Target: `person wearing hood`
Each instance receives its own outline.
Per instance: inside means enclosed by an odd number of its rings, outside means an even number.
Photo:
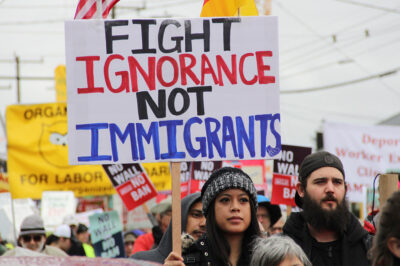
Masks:
[[[283,228],[283,232],[294,240],[303,250],[313,265],[354,265],[361,266],[370,264],[367,258],[367,253],[370,248],[373,239],[361,225],[357,218],[349,211],[346,196],[345,174],[342,163],[338,157],[328,152],[316,152],[306,157],[300,166],[299,173],[299,182],[296,186],[296,190],[295,201],[297,206],[304,210],[301,212],[292,213]]]
[[[257,211],[257,218],[264,230],[264,232],[270,233],[271,228],[281,217],[282,216],[280,207],[277,205],[271,204],[270,200],[266,197],[262,195],[257,195],[258,206]]]
[[[183,237],[184,239],[181,243],[188,245],[187,241],[191,242],[198,239],[202,235],[205,233],[206,227],[205,223],[205,219],[202,213],[202,205],[200,196],[200,192],[196,192],[198,193],[190,194],[183,198],[181,202],[181,212],[182,216],[181,221]],[[141,260],[150,261],[160,263],[164,263],[164,261],[172,250],[172,223],[171,221],[157,248],[147,251],[138,252],[133,254],[130,258]]]
[[[152,207],[150,211],[152,216],[156,220],[154,225],[152,228],[151,232],[146,233],[137,237],[134,244],[132,254],[142,251],[147,251],[156,248],[159,244],[171,220],[172,214],[172,200],[170,196],[162,201],[158,204]]]

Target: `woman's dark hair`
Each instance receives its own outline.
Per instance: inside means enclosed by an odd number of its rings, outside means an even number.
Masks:
[[[231,265],[229,261],[230,248],[228,243],[224,236],[223,232],[218,226],[216,222],[215,213],[215,198],[210,205],[208,213],[206,218],[207,236],[209,243],[210,250],[217,265]],[[251,257],[252,245],[253,240],[259,236],[260,236],[260,230],[256,214],[256,209],[254,203],[250,200],[251,217],[251,221],[249,226],[245,232],[244,237],[242,241],[242,248],[241,253],[238,264],[248,263],[246,264],[249,265]]]
[[[371,250],[372,254],[372,265],[382,265],[389,266],[394,265],[395,257],[389,249],[387,245],[389,238],[394,237],[400,240],[400,190],[391,195],[381,210],[380,215],[376,236],[374,237],[373,246]]]

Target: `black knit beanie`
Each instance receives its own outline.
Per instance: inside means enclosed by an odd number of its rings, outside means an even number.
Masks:
[[[257,206],[257,195],[256,190],[252,181],[250,177],[244,172],[240,169],[231,167],[224,167],[212,173],[208,180],[205,183],[202,188],[201,195],[202,198],[203,212],[206,217],[210,205],[212,201],[216,198],[219,193],[228,189],[236,188],[241,189],[245,191],[249,194],[250,198],[256,208]]]
[[[299,173],[298,182],[303,183],[307,179],[312,172],[320,168],[325,167],[333,167],[339,170],[343,175],[345,177],[344,169],[342,163],[338,157],[328,152],[324,151],[319,151],[321,152],[316,152],[305,157],[303,161],[300,166]],[[297,206],[301,208],[302,206],[302,199],[296,191],[295,197],[295,201]]]

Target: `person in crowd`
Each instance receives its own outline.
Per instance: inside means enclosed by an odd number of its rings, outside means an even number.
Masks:
[[[7,250],[10,250],[14,248],[14,246],[12,244],[7,241],[3,239],[2,238],[1,233],[0,232],[0,256],[4,254]]]
[[[71,228],[67,225],[63,224],[58,226],[53,234],[54,234],[54,236],[58,237],[58,241],[56,242],[56,246],[66,252],[68,252],[71,247]]]
[[[289,237],[281,235],[276,235],[265,238],[258,238],[254,241],[253,248],[253,252],[250,264],[252,266],[293,266],[291,265],[300,266],[312,266],[312,264],[304,253],[300,246],[299,246]]]
[[[372,258],[372,266],[389,266],[400,265],[400,196],[400,191],[397,191],[390,196],[387,201],[384,205],[380,212],[380,216],[379,221],[377,225],[377,232],[373,241],[373,246],[371,250]]]
[[[71,247],[68,251],[67,253],[72,256],[86,256],[86,254],[83,246],[81,241],[78,240],[76,236],[77,234],[78,225],[79,223],[75,215],[72,214],[65,216],[62,223],[68,225],[71,229]]]
[[[188,233],[182,235],[182,244],[188,246],[201,237],[205,233],[206,229],[206,223],[205,218],[202,212],[202,204],[200,196],[201,196],[200,192],[190,194],[183,198],[181,202],[181,225],[182,233]],[[159,263],[163,263],[169,254],[172,250],[172,223],[170,222],[165,234],[161,240],[159,245],[156,249],[135,253],[131,258],[142,260],[150,261]]]
[[[133,254],[140,251],[145,251],[153,249],[157,247],[170,222],[172,213],[172,205],[171,198],[169,197],[158,204],[151,208],[151,212],[155,217],[157,221],[157,225],[153,226],[152,232],[147,233],[140,236],[136,239],[132,252]]]
[[[268,233],[269,236],[277,234],[279,234],[283,233],[283,229],[285,222],[285,221],[282,216],[280,219],[269,228]]]
[[[19,235],[18,242],[22,247],[17,247],[4,253],[3,256],[20,256],[18,255],[24,252],[21,248],[47,255],[53,256],[64,257],[68,256],[65,252],[58,248],[46,245],[45,246],[46,238],[46,233],[44,228],[44,224],[42,218],[36,214],[28,216],[22,221]]]
[[[297,244],[301,246],[313,265],[370,265],[367,257],[367,253],[371,245],[371,237],[368,233],[361,225],[357,218],[349,211],[346,196],[345,174],[342,163],[338,157],[328,152],[322,151],[307,156],[302,163],[299,170],[299,182],[296,187],[295,201],[298,207],[302,208],[303,212],[292,213],[286,223],[283,229],[284,233],[292,238]]]
[[[76,239],[81,243],[86,256],[89,257],[95,257],[95,254],[94,249],[91,244],[90,241],[90,235],[88,227],[86,225],[79,223],[77,227],[76,234]]]
[[[275,224],[281,217],[282,216],[280,207],[277,205],[273,205],[268,198],[262,195],[257,195],[258,207],[257,212],[257,216],[258,220],[261,224],[262,225],[265,232],[269,232],[271,226]]]
[[[210,177],[205,183],[201,192],[203,213],[206,217],[206,234],[186,249],[184,251],[182,256],[172,251],[165,261],[164,265],[230,265],[234,266],[243,265],[250,265],[252,242],[256,237],[260,236],[260,230],[256,215],[257,203],[257,193],[251,178],[239,168],[225,167],[212,173]]]
[[[90,235],[88,227],[86,225],[79,223],[77,227],[76,233],[76,237],[81,243],[85,243],[90,244]]]
[[[69,226],[70,226],[72,233],[73,239],[76,235],[76,233],[78,225],[78,221],[75,216],[76,215],[70,214],[63,218],[63,223],[61,224],[65,224]]]
[[[125,255],[126,257],[130,257],[132,254],[134,243],[137,237],[136,236],[133,232],[127,232],[125,233],[124,234],[124,241]]]

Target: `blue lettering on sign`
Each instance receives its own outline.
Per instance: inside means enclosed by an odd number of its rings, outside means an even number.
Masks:
[[[281,137],[276,128],[280,121],[280,113],[249,116],[246,125],[243,117],[236,117],[224,116],[221,120],[211,117],[204,118],[196,117],[190,118],[186,121],[180,120],[172,120],[154,121],[145,127],[143,123],[128,123],[124,130],[114,123],[97,123],[76,125],[76,130],[91,130],[91,149],[90,156],[78,156],[78,161],[119,161],[118,146],[126,144],[128,137],[130,142],[130,149],[132,161],[145,160],[151,156],[155,161],[159,160],[193,158],[204,158],[208,159],[219,158],[227,158],[227,151],[238,159],[275,157],[281,150]],[[113,155],[99,155],[99,130],[105,130],[109,132],[110,148]],[[163,130],[162,136],[166,136],[167,144],[166,152],[160,153],[160,130]],[[181,137],[184,142],[184,150],[178,150],[178,141]],[[145,149],[145,145],[151,145],[152,149]],[[198,132],[205,132],[200,137]],[[256,150],[256,144],[261,146]],[[273,147],[270,143],[275,143]]]
[[[118,153],[117,149],[116,136],[120,139],[123,144],[126,140],[129,134],[131,145],[131,153],[133,162],[138,160],[138,151],[136,143],[136,137],[134,125],[133,123],[129,123],[126,128],[126,129],[123,134],[120,129],[117,125],[113,123],[109,125],[110,131],[111,148],[112,150],[113,162],[118,161]]]
[[[268,154],[272,157],[278,154],[281,150],[281,137],[275,128],[275,122],[277,119],[280,123],[280,113],[273,115],[271,121],[271,131],[274,136],[276,140],[276,145],[275,147],[271,147],[269,144],[266,148]]]
[[[137,127],[137,135],[139,147],[139,150],[140,160],[145,160],[145,155],[143,143],[143,138],[145,139],[148,144],[150,144],[152,137],[153,139],[153,145],[155,158],[156,160],[160,159],[160,155],[159,136],[159,131],[157,122],[152,122],[150,126],[147,134],[142,124],[140,123],[136,123]]]
[[[183,120],[170,120],[166,121],[160,121],[159,124],[160,127],[165,126],[167,127],[168,150],[168,153],[165,153],[161,154],[161,158],[163,159],[184,158],[185,158],[185,153],[183,152],[177,152],[177,148],[176,133],[177,133],[176,128],[179,125],[183,125]]]
[[[109,124],[105,123],[94,123],[92,124],[86,124],[76,125],[76,129],[79,130],[91,130],[91,156],[80,156],[78,157],[78,161],[107,161],[111,160],[111,156],[107,155],[99,155],[98,153],[99,139],[99,129],[107,129]]]
[[[244,156],[243,142],[245,142],[247,148],[250,153],[251,157],[255,157],[255,153],[254,132],[254,117],[250,116],[252,117],[249,117],[249,132],[248,136],[246,133],[246,129],[243,123],[243,121],[241,117],[236,117],[236,123],[238,136],[239,158],[243,160]]]
[[[223,157],[226,157],[226,145],[228,141],[231,143],[233,151],[235,157],[238,157],[238,155],[235,138],[235,134],[233,122],[232,118],[228,116],[224,116],[223,119],[223,127],[222,131],[223,131],[222,139],[223,137],[222,144]]]
[[[197,137],[196,140],[200,145],[200,149],[195,149],[193,146],[191,139],[191,128],[192,124],[196,123],[198,124],[202,124],[202,120],[198,117],[194,117],[189,119],[186,123],[184,127],[184,134],[183,132],[185,146],[190,156],[194,158],[198,157],[201,153],[201,157],[205,157],[207,156],[206,145],[206,138],[204,137]]]
[[[218,136],[218,132],[221,126],[219,121],[217,119],[213,118],[206,118],[205,121],[206,130],[207,142],[209,154],[208,158],[212,159],[213,157],[214,159],[213,145],[215,146],[221,157],[222,157],[222,149]],[[211,128],[213,128],[212,124],[214,124],[214,129]]]

